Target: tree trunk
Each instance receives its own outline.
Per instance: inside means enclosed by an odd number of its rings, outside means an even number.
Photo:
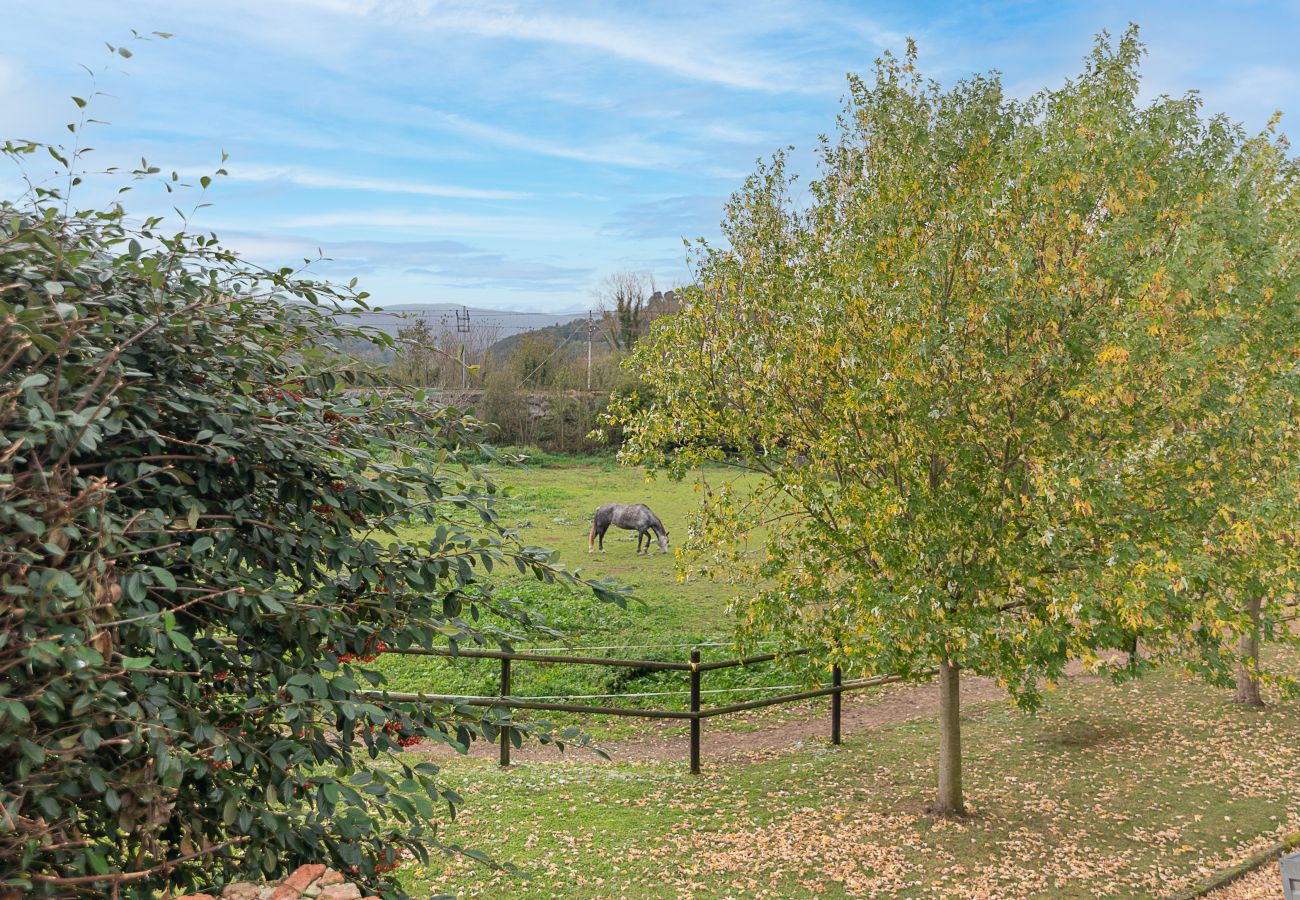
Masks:
[[[1126,641],[1125,649],[1127,656],[1127,666],[1132,669],[1136,664],[1139,652],[1139,637],[1136,631]]]
[[[1247,609],[1250,619],[1248,630],[1242,633],[1238,639],[1237,652],[1239,659],[1237,665],[1235,702],[1244,706],[1260,707],[1264,705],[1260,693],[1257,672],[1259,649],[1259,620],[1262,603],[1262,597],[1255,595],[1247,599]]]
[[[958,665],[945,659],[939,665],[940,708],[939,713],[939,764],[938,797],[932,811],[938,814],[960,816],[966,813],[962,785],[961,760],[960,711],[960,678]]]

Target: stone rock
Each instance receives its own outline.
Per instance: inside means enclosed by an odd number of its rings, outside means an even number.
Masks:
[[[205,893],[196,893],[194,894],[189,894],[178,897],[176,900],[218,900],[213,895]],[[5,897],[10,896],[6,894]],[[16,897],[17,895],[12,895]]]
[[[332,869],[326,869],[325,873],[320,877],[316,883],[323,888],[336,884],[342,883],[346,880],[344,875],[339,871]]]
[[[259,900],[263,885],[248,882],[239,882],[226,885],[221,894],[222,900]]]
[[[319,896],[317,900],[359,900],[362,896],[360,889],[354,884],[347,883],[333,885],[324,889]]]
[[[289,886],[301,891],[326,872],[326,867],[322,864],[307,864],[299,867],[286,879],[280,885]]]

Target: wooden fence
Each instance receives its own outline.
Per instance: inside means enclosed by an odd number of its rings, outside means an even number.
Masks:
[[[688,661],[678,661],[577,656],[547,653],[413,648],[405,650],[389,649],[389,653],[500,660],[500,685],[498,696],[464,696],[382,691],[363,691],[366,696],[403,702],[451,703],[480,706],[659,719],[689,720],[690,724],[690,773],[698,775],[701,770],[701,726],[704,719],[825,696],[831,697],[831,743],[841,744],[841,696],[847,692],[902,681],[902,676],[887,675],[843,681],[839,666],[833,666],[831,683],[817,688],[707,708],[701,701],[703,676],[706,672],[773,661],[779,657],[775,652],[703,663],[698,647],[691,650]],[[649,695],[588,695],[593,697],[614,699],[620,696],[664,696],[684,693],[689,696],[689,710],[637,709],[614,706],[557,702],[555,697],[540,698],[514,697],[511,692],[511,665],[515,662],[529,662],[638,668],[650,671],[681,671],[689,674],[689,690],[684,692],[659,692]],[[500,730],[500,765],[510,765],[510,728],[507,724]],[[811,651],[805,648],[788,652],[783,655],[802,655]],[[746,691],[745,687],[725,688],[726,693]]]

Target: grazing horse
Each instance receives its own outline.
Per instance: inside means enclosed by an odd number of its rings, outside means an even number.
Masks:
[[[651,549],[650,533],[654,532],[660,548],[664,553],[668,553],[668,532],[658,517],[645,504],[605,504],[596,510],[589,536],[589,554],[598,540],[601,552],[603,552],[603,538],[611,525],[624,529],[637,531],[637,554],[642,555],[642,539],[645,539],[645,553],[649,553]]]

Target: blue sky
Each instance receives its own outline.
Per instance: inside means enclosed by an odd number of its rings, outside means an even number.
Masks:
[[[89,90],[80,63],[99,69],[110,59],[102,43],[128,44],[128,29],[172,32],[172,40],[130,45],[135,54],[101,75],[94,115],[113,124],[92,134],[97,165],[128,164],[139,157],[192,178],[216,168],[223,149],[231,177],[218,181],[194,222],[261,264],[292,264],[321,250],[333,260],[316,267],[322,277],[358,277],[379,303],[440,302],[540,311],[585,310],[604,275],[620,270],[649,272],[665,288],[688,278],[682,238],[716,238],[722,204],[759,157],[794,144],[796,165],[809,171],[816,136],[833,128],[847,71],[865,71],[883,50],[899,51],[908,35],[919,41],[923,70],[942,81],[996,68],[1016,95],[1059,82],[1078,68],[1095,32],[1139,22],[1150,51],[1145,66],[1147,95],[1200,90],[1208,106],[1258,129],[1276,108],[1300,113],[1300,2],[1178,3],[834,3],[811,0],[692,3],[463,3],[432,0],[121,0],[55,0],[42,4],[0,0],[0,136],[62,141],[73,107],[66,97]],[[172,199],[146,189],[127,205],[138,214],[170,209]],[[17,187],[13,171],[1,170],[0,187],[9,196]]]

